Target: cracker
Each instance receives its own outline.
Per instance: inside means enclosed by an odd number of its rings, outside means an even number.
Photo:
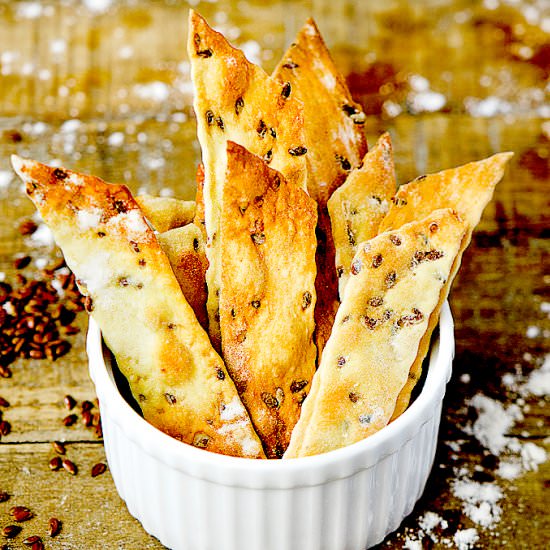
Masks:
[[[468,230],[461,249],[458,253],[436,312],[433,316],[419,348],[419,354],[411,369],[410,379],[399,398],[393,418],[397,418],[408,406],[412,389],[420,376],[423,360],[428,350],[432,333],[439,319],[439,311],[448,295],[453,280],[460,266],[462,255],[470,242],[473,231],[479,222],[484,209],[493,196],[494,188],[503,176],[505,167],[513,153],[499,153],[486,159],[418,178],[400,187],[393,199],[389,212],[380,225],[379,232],[397,228],[404,224],[423,217],[433,210],[439,208],[453,208],[467,222]]]
[[[196,191],[195,202],[196,206],[195,211],[194,224],[201,228],[205,241],[206,239],[205,219],[204,208],[203,188],[204,186],[204,166],[200,162],[197,168],[196,179],[197,190]]]
[[[303,104],[306,137],[310,145],[307,157],[308,173],[308,193],[323,207],[337,187],[343,183],[351,170],[359,166],[363,157],[368,150],[363,128],[366,118],[360,105],[353,100],[344,78],[337,69],[313,19],[308,19],[274,71],[273,76],[283,84],[289,83],[291,96],[298,98]]]
[[[185,201],[172,197],[163,197],[146,194],[142,194],[135,197],[137,203],[145,216],[156,231],[163,232],[189,224],[194,219],[195,213],[195,201]]]
[[[370,239],[378,234],[378,227],[388,211],[390,201],[396,190],[396,184],[391,139],[388,133],[384,133],[379,139],[375,147],[366,154],[361,167],[353,170],[344,184],[335,191],[328,202],[328,207],[336,253],[336,270],[339,280],[339,294],[342,299],[344,289],[350,275],[349,270],[359,243]]]
[[[223,206],[220,224],[220,241],[224,254],[222,259],[220,303],[220,320],[223,354],[227,367],[248,410],[269,458],[281,457],[288,444],[292,430],[299,417],[302,404],[315,371],[316,349],[313,342],[316,268],[315,262],[317,209],[315,202],[301,189],[267,166],[263,160],[235,143],[228,142],[227,159],[227,178],[223,188]]]
[[[329,336],[338,306],[338,283],[335,266],[335,252],[327,203],[330,196],[345,180],[351,170],[358,167],[367,150],[367,145],[363,129],[366,118],[360,105],[354,102],[344,79],[336,67],[314,21],[308,19],[274,71],[273,76],[290,90],[291,95],[299,99],[304,104],[304,124],[309,150],[307,157],[308,181],[308,192],[319,204],[319,219],[317,232],[319,244],[317,254],[318,274],[316,284],[317,296],[316,317],[316,342],[320,353]]]
[[[215,452],[239,456],[258,457],[263,456],[260,442],[221,359],[215,352],[182,293],[168,261],[153,233],[127,188],[122,185],[109,184],[98,178],[48,166],[14,156],[11,161],[16,171],[25,183],[27,192],[52,232],[77,280],[80,289],[87,297],[87,307],[101,329],[106,343],[115,355],[119,368],[126,377],[146,420],[168,434],[186,443]]]
[[[205,276],[208,265],[205,250],[205,242],[202,230],[196,224],[190,224],[161,233],[157,237],[163,251],[166,255],[170,263],[185,298],[193,310],[201,326],[207,331],[208,321],[206,309],[207,293]]]
[[[281,172],[288,181],[305,188],[307,146],[303,126],[302,106],[294,97],[288,96],[286,87],[271,78],[259,67],[249,62],[241,51],[232,47],[222,35],[209,27],[205,20],[192,10],[189,21],[188,51],[191,64],[191,74],[195,90],[194,107],[197,119],[198,138],[200,142],[204,167],[204,209],[207,238],[207,254],[210,264],[207,274],[209,327],[211,338],[215,346],[219,346],[219,314],[218,307],[220,252],[218,237],[222,190],[226,167],[226,140],[235,141],[261,157],[272,167]]]
[[[320,366],[314,378],[311,391],[304,403],[301,417],[295,428],[285,459],[322,453],[352,444],[376,432],[386,425],[393,413],[398,395],[406,381],[420,341],[426,330],[431,313],[436,306],[465,233],[465,225],[452,210],[435,211],[425,220],[405,225],[398,230],[382,234],[369,241],[360,244],[352,264],[351,275],[335,321],[333,331],[323,353]]]

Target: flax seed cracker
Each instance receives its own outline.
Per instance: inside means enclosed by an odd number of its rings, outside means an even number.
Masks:
[[[286,87],[273,79],[259,67],[249,62],[241,51],[232,47],[222,35],[210,28],[204,19],[192,10],[189,21],[188,52],[191,64],[191,75],[195,91],[194,102],[198,133],[204,167],[204,183],[203,190],[205,222],[207,237],[207,254],[210,264],[207,274],[209,329],[212,342],[219,350],[220,342],[218,299],[220,280],[219,270],[221,262],[218,238],[221,201],[226,168],[226,142],[231,140],[244,146],[282,174],[289,181],[305,189],[307,143],[303,127],[302,104],[294,98],[288,96]]]
[[[220,321],[223,351],[225,362],[264,446],[267,456],[271,458],[281,457],[289,442],[291,432],[300,414],[301,404],[307,393],[315,370],[316,350],[313,340],[316,266],[315,262],[317,209],[315,202],[300,188],[266,165],[264,161],[233,142],[228,142],[226,181],[224,185],[220,229],[220,243],[224,252],[221,266]]]
[[[80,289],[88,298],[88,309],[100,327],[105,341],[114,354],[120,369],[127,379],[146,420],[168,434],[186,443],[215,452],[239,456],[262,457],[263,453],[260,442],[221,359],[212,348],[208,338],[183,295],[167,258],[128,189],[124,185],[109,184],[98,178],[48,166],[14,156],[12,160],[13,167],[25,184],[27,193],[52,231],[68,265],[74,272]]]
[[[135,197],[137,203],[145,216],[156,231],[163,232],[189,224],[194,219],[195,213],[195,201],[185,201],[172,197],[165,197],[142,194]]]
[[[318,264],[316,322],[316,342],[320,353],[329,336],[338,306],[338,283],[335,266],[335,253],[327,202],[332,193],[343,183],[352,169],[358,167],[367,149],[363,128],[366,118],[360,106],[352,98],[344,78],[337,69],[314,21],[309,18],[283,57],[273,74],[288,91],[289,96],[298,98],[304,104],[304,125],[309,148],[307,160],[309,194],[318,202],[319,211],[317,260]]]
[[[294,430],[285,458],[299,457],[326,452],[354,443],[378,431],[388,423],[394,410],[397,398],[406,381],[420,341],[426,330],[430,316],[437,304],[464,236],[466,228],[465,223],[450,209],[434,211],[427,219],[405,225],[397,230],[381,234],[373,239],[360,244],[352,263],[351,274],[335,322],[334,329],[322,355],[321,363],[312,383],[312,389],[304,403],[301,417]]]
[[[491,199],[496,185],[503,178],[505,167],[514,153],[500,153],[485,159],[436,173],[419,177],[407,184],[401,186],[393,198],[389,212],[380,224],[379,232],[396,229],[404,224],[421,218],[438,208],[453,208],[466,221],[468,228],[467,233],[448,278],[444,292],[419,347],[418,356],[411,369],[410,378],[399,398],[393,418],[398,417],[408,406],[412,389],[420,375],[423,361],[428,349],[432,333],[438,322],[440,309],[448,294],[453,280],[460,266],[463,253],[471,241],[473,231],[479,222],[484,209]]]
[[[206,272],[208,265],[205,250],[205,242],[202,230],[192,222],[182,227],[178,227],[157,235],[159,242],[170,263],[184,296],[194,312],[201,326],[207,331],[208,321],[206,309],[207,294],[206,285]]]
[[[350,275],[349,270],[358,244],[377,236],[380,223],[388,211],[391,198],[396,192],[396,184],[391,139],[388,133],[384,133],[379,139],[375,147],[368,152],[363,159],[362,165],[352,171],[343,185],[336,190],[328,201],[328,205],[335,248],[336,271],[339,279],[339,294],[342,299],[344,289]]]

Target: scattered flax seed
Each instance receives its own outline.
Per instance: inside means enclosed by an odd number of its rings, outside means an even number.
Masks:
[[[31,260],[30,256],[26,255],[26,256],[19,257],[14,260],[14,266],[17,270],[23,269],[29,265],[31,261]]]
[[[83,423],[85,427],[91,427],[93,423],[93,414],[89,411],[84,411],[82,414],[82,423]]]
[[[49,463],[49,467],[52,471],[56,471],[59,470],[62,466],[62,461],[60,457],[59,456],[55,456],[55,457],[51,459]]]
[[[48,532],[49,536],[53,538],[54,537],[58,535],[60,533],[62,524],[60,520],[56,518],[53,517],[49,519],[49,524]]]
[[[85,401],[82,401],[82,405],[80,405],[82,412],[90,411],[94,408],[94,404],[86,399]]]
[[[33,221],[29,219],[24,221],[19,225],[19,231],[21,235],[26,236],[33,234],[38,228],[37,224]]]
[[[56,453],[62,455],[66,454],[66,450],[65,446],[62,442],[58,441],[52,441],[52,446]]]
[[[64,402],[65,406],[68,410],[72,410],[75,406],[76,404],[76,400],[70,395],[66,395],[64,398]]]
[[[23,522],[27,521],[33,517],[33,513],[27,507],[21,506],[14,506],[9,510],[9,514],[15,521],[19,522]]]
[[[0,491],[0,503],[2,502],[6,502],[8,499],[9,501],[10,495],[5,491]]]
[[[65,459],[62,461],[62,465],[65,470],[72,475],[76,475],[78,470],[76,465],[70,460],[69,459]]]
[[[70,414],[65,417],[62,422],[67,427],[74,425],[78,419],[77,415],[75,414]]]
[[[2,397],[0,397],[0,407],[8,408],[10,405],[8,401]]]
[[[4,420],[0,422],[0,434],[3,436],[7,436],[11,431],[11,424],[8,422]]]
[[[37,543],[41,543],[42,542],[41,538],[37,535],[33,535],[26,538],[22,541],[23,544],[28,546],[32,546]]]
[[[2,530],[2,535],[6,538],[11,539],[18,535],[22,529],[20,526],[16,525],[6,525]]]
[[[96,477],[102,474],[106,471],[107,467],[106,464],[100,462],[96,464],[92,467],[91,474],[92,477]]]

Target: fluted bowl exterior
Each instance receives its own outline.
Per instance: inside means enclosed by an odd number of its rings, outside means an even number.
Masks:
[[[362,550],[380,542],[397,527],[410,512],[424,490],[434,459],[445,388],[451,374],[454,346],[453,318],[446,302],[441,313],[438,339],[432,343],[427,376],[421,392],[405,413],[379,432],[360,442],[322,455],[286,460],[257,460],[225,456],[198,449],[169,437],[145,421],[123,398],[116,385],[109,356],[104,351],[100,330],[91,318],[89,326],[87,344],[90,371],[100,403],[104,441],[108,464],[118,492],[131,512],[142,524],[145,530],[173,550]]]

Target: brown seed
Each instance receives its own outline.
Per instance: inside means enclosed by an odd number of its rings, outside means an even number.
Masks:
[[[63,419],[63,424],[68,427],[74,425],[77,420],[78,419],[76,414],[70,414]]]
[[[42,541],[38,541],[34,543],[33,543],[31,547],[31,550],[44,550],[44,545]]]
[[[42,542],[41,538],[37,535],[33,535],[24,539],[22,542],[24,545],[31,546],[35,544],[36,543]]]
[[[57,454],[63,455],[66,454],[66,450],[65,446],[62,442],[58,441],[53,441],[52,444],[53,448]]]
[[[89,427],[92,426],[93,422],[93,414],[89,411],[84,411],[82,414],[82,421],[85,427]]]
[[[82,412],[90,411],[94,406],[92,402],[88,400],[86,400],[82,402],[81,407]]]
[[[7,436],[11,431],[11,424],[8,422],[4,420],[0,422],[0,434],[3,436]]]
[[[14,260],[14,267],[17,269],[23,269],[29,265],[31,261],[31,259],[29,255],[25,256],[19,257]]]
[[[67,459],[63,459],[62,464],[63,468],[69,473],[72,475],[76,475],[78,470],[77,467],[71,460]]]
[[[19,226],[19,231],[21,235],[30,235],[34,233],[38,227],[36,223],[34,221],[30,220],[24,220]]]
[[[2,502],[6,502],[8,499],[9,501],[10,495],[5,491],[0,491],[0,503]]]
[[[60,457],[56,456],[50,460],[49,465],[49,466],[52,471],[56,471],[60,469],[62,466],[62,461]]]
[[[6,538],[10,539],[13,538],[19,534],[19,533],[22,529],[20,526],[16,525],[6,525],[2,530],[2,535]]]
[[[299,146],[294,148],[290,148],[288,151],[290,155],[295,156],[301,156],[307,153],[307,148],[302,146]]]
[[[17,522],[23,522],[28,520],[32,518],[33,516],[32,512],[27,507],[21,506],[13,506],[9,511],[10,516]]]
[[[107,467],[106,464],[100,462],[96,464],[92,467],[91,474],[92,477],[96,477],[102,474],[106,471]]]
[[[50,537],[54,537],[60,533],[61,529],[61,521],[56,518],[53,517],[49,519],[49,526],[48,533]]]

